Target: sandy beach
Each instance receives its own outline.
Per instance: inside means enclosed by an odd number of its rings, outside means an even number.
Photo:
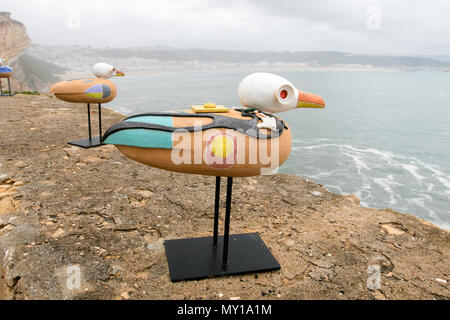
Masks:
[[[11,98],[1,98],[0,139],[0,298],[13,299],[300,299],[450,299],[449,285],[450,233],[416,217],[389,210],[378,210],[361,207],[357,197],[330,193],[322,186],[296,176],[280,175],[236,179],[234,187],[231,233],[258,232],[281,265],[281,271],[175,283],[171,283],[163,243],[168,239],[210,236],[213,228],[214,178],[172,173],[144,166],[123,156],[112,145],[87,150],[67,145],[68,141],[87,137],[86,106],[66,103],[48,96],[17,95]],[[104,107],[103,112],[104,129],[125,117]],[[75,268],[82,277],[70,285],[70,271]],[[380,283],[374,287],[372,280],[378,265]],[[97,113],[93,111],[92,118],[95,125]]]

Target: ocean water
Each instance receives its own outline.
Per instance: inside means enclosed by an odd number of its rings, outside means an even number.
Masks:
[[[280,173],[295,174],[322,184],[335,193],[359,195],[362,205],[374,208],[390,208],[426,219],[446,229],[450,229],[450,73],[425,71],[413,72],[348,71],[281,71],[276,73],[288,79],[300,89],[319,94],[326,100],[326,109],[295,109],[278,115],[288,122],[293,131],[293,150],[288,160],[280,169]],[[163,111],[187,108],[192,104],[200,104],[211,101],[228,106],[238,106],[237,89],[240,82],[248,73],[240,72],[218,73],[194,73],[160,74],[142,77],[128,77],[117,80],[119,95],[108,107],[127,115],[153,111]]]

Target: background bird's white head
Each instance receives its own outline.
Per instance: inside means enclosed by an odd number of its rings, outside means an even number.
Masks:
[[[326,105],[320,96],[314,94],[303,92],[295,88],[293,84],[287,80],[277,75],[268,73],[252,73],[241,81],[238,91],[238,96],[241,103],[244,107],[257,109],[261,111],[272,113],[282,112],[296,108],[322,108]]]
[[[5,62],[3,58],[0,58],[0,67],[3,67],[5,64]]]
[[[113,66],[106,63],[97,63],[93,68],[93,72],[96,77],[104,79],[112,78],[116,76],[124,76],[124,74],[122,71],[118,70],[114,67]]]

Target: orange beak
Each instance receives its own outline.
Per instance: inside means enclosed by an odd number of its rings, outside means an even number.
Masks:
[[[325,107],[325,103],[323,99],[323,98],[318,95],[300,91],[299,89],[299,94],[297,108],[323,108]]]
[[[120,77],[124,77],[125,76],[124,72],[120,71],[121,70],[116,70],[116,76]]]

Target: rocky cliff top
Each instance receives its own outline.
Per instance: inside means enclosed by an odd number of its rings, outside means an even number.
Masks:
[[[11,19],[11,14],[12,13],[3,11],[4,12],[0,12],[0,23],[6,22],[10,21],[11,23],[16,24],[23,26],[24,26],[23,23],[22,23],[19,21]]]
[[[24,51],[24,50],[28,48],[31,43],[31,41],[26,32],[26,28],[21,22],[11,19],[10,13],[6,12],[0,12],[0,56],[6,60],[8,64],[13,64]]]
[[[14,73],[11,79],[12,84],[11,87],[13,91],[47,91],[50,85],[60,80],[52,74],[56,73],[62,73],[65,69],[57,67],[51,63],[45,62],[24,53],[31,43],[31,41],[26,32],[26,28],[24,24],[18,21],[11,19],[11,14],[7,12],[0,12],[0,56],[7,61],[5,62],[14,69]]]
[[[333,194],[322,186],[296,176],[280,175],[234,179],[231,234],[258,232],[281,265],[281,271],[175,283],[171,283],[163,244],[166,239],[190,238],[212,235],[214,207],[214,178],[173,173],[151,168],[132,161],[121,154],[112,145],[88,150],[66,145],[67,141],[87,137],[86,106],[66,103],[46,96],[17,96],[1,100],[0,137],[0,296],[10,299],[303,299],[450,299],[450,233],[416,217],[388,210],[378,210],[360,207],[358,197]],[[105,109],[103,113],[105,127],[123,119],[121,115]],[[79,282],[72,276],[77,269]]]

